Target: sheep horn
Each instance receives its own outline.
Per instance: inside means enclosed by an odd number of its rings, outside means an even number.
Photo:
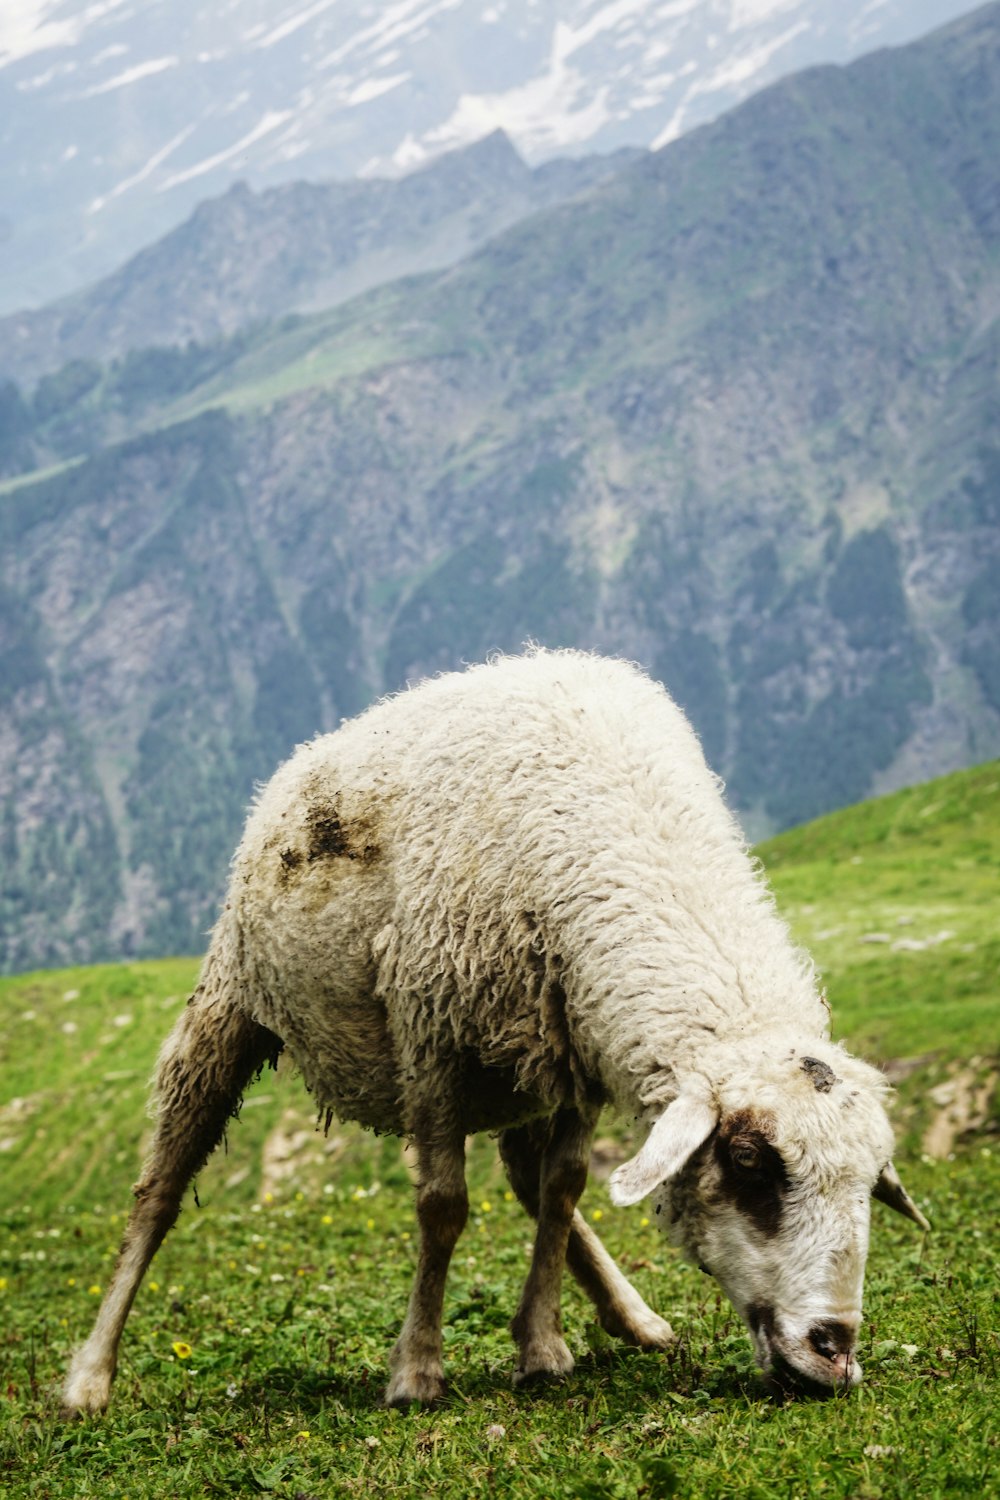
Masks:
[[[902,1183],[891,1160],[883,1169],[872,1191],[872,1196],[913,1221],[924,1231],[929,1231],[931,1227],[929,1222],[913,1202]]]

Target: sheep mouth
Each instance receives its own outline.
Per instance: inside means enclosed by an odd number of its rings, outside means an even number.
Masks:
[[[765,1382],[771,1394],[781,1399],[796,1396],[825,1400],[833,1396],[845,1394],[861,1381],[861,1368],[852,1353],[843,1363],[835,1363],[806,1346],[790,1348],[779,1338],[768,1337],[762,1330],[755,1341],[758,1360]]]
[[[821,1400],[844,1395],[853,1388],[856,1381],[851,1372],[857,1367],[853,1362],[844,1378],[837,1376],[820,1378],[810,1370],[804,1369],[776,1351],[769,1364],[763,1368],[764,1380],[769,1392],[780,1401],[793,1397],[804,1397]]]

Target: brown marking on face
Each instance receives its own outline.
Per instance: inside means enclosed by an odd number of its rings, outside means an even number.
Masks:
[[[748,1109],[736,1112],[722,1121],[714,1139],[714,1155],[721,1174],[718,1199],[730,1202],[767,1237],[774,1237],[780,1231],[783,1202],[789,1186],[789,1178],[783,1159],[773,1144],[775,1129],[773,1117],[767,1111]]]
[[[746,1320],[753,1334],[764,1333],[769,1344],[773,1342],[776,1324],[774,1309],[768,1304],[752,1303],[747,1307]]]

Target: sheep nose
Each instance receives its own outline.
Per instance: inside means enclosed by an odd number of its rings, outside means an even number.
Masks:
[[[827,1320],[813,1326],[808,1335],[808,1341],[819,1355],[831,1363],[837,1381],[844,1381],[848,1379],[856,1337],[856,1330],[852,1327],[836,1320]]]

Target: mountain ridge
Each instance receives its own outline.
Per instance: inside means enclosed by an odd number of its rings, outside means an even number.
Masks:
[[[232,333],[244,325],[305,308],[335,305],[385,281],[450,265],[509,224],[582,191],[642,153],[623,150],[613,156],[555,160],[533,170],[526,165],[501,130],[406,177],[323,184],[295,182],[255,192],[241,180],[220,198],[202,202],[185,222],[98,283],[52,306],[0,318],[0,377],[29,385],[73,359],[107,360],[144,346],[209,340]]]
[[[181,222],[200,199],[220,194],[239,175],[261,189],[291,180],[397,175],[504,127],[533,166],[558,155],[661,145],[729,108],[768,82],[817,61],[845,62],[879,43],[902,44],[968,8],[963,0],[745,0],[430,0],[402,0],[381,9],[361,0],[322,4],[299,0],[235,0],[220,10],[192,0],[141,0],[96,6],[85,0],[23,0],[0,11],[0,312],[38,306],[109,274],[120,261]]]

